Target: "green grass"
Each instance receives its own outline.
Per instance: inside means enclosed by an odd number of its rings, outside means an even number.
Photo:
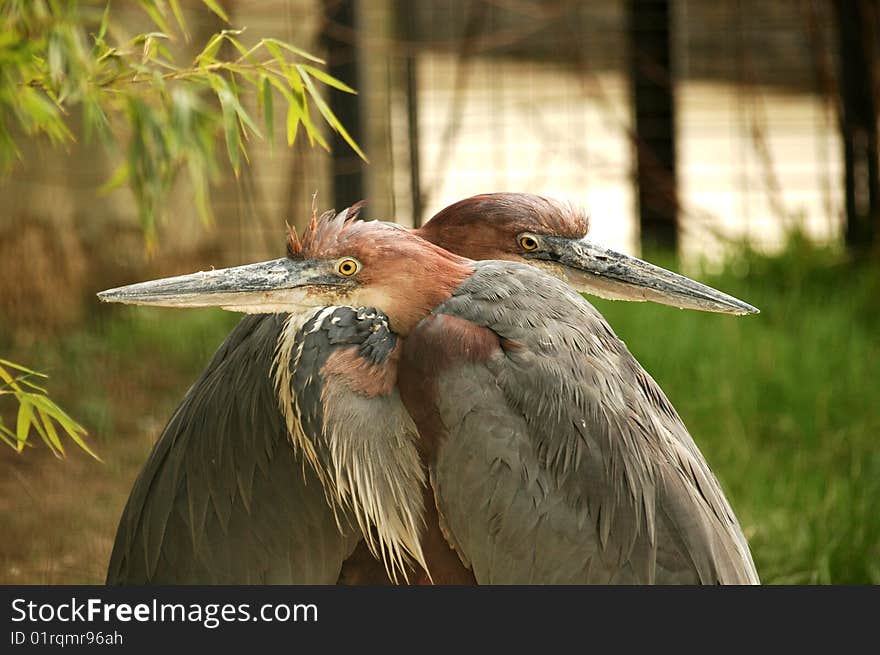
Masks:
[[[69,444],[67,460],[54,459],[39,439],[19,456],[6,446],[0,449],[0,523],[5,531],[0,547],[0,584],[102,584],[119,517],[134,481],[158,435],[174,409],[220,342],[240,317],[220,310],[180,311],[95,305],[92,323],[54,338],[46,337],[15,347],[11,338],[0,335],[0,351],[15,361],[26,362],[50,375],[46,385],[52,397],[89,430],[88,442],[104,461],[96,461]],[[15,418],[14,402],[0,402],[0,410],[7,421]]]
[[[769,258],[746,252],[737,257],[721,275],[700,278],[761,308],[761,315],[740,318],[683,311],[654,305],[595,301],[596,305],[673,402],[724,487],[750,541],[758,570],[765,583],[880,584],[880,305],[880,266],[848,262],[834,253],[795,242],[782,257]]]
[[[10,354],[13,360],[17,359],[50,376],[46,383],[52,397],[57,400],[99,440],[110,438],[119,428],[117,422],[134,418],[130,407],[115,402],[114,395],[120,390],[129,392],[129,401],[156,406],[181,398],[179,380],[187,380],[191,383],[240,316],[217,309],[179,311],[163,309],[101,306],[93,313],[100,318],[78,330],[54,339],[42,339]],[[8,352],[9,345],[0,338],[0,352]]]
[[[760,316],[734,317],[683,311],[651,304],[593,301],[670,398],[721,481],[748,536],[762,580],[767,583],[880,584],[880,265],[851,263],[832,251],[814,249],[801,241],[780,257],[768,258],[744,251],[719,276],[695,276],[761,308]],[[22,550],[7,550],[4,561],[24,572],[10,580],[99,582],[120,509],[154,438],[187,388],[239,316],[216,310],[182,311],[102,306],[92,324],[64,337],[8,354],[50,374],[51,395],[88,428],[93,443],[107,464],[80,457],[63,463],[30,449],[18,460],[16,478],[9,478],[5,496],[13,499],[21,479],[34,488],[33,510],[21,500],[9,503],[7,543],[23,543]],[[87,573],[45,575],[46,562],[58,562],[61,552]],[[57,491],[40,503],[46,483]],[[93,544],[77,555],[78,542]],[[88,524],[72,535],[70,526]]]

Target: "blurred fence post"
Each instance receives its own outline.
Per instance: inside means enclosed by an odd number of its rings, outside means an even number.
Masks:
[[[669,0],[627,0],[629,56],[636,146],[636,179],[642,248],[660,247],[675,250],[678,244],[674,88],[671,67],[670,27],[671,17]]]
[[[423,214],[421,187],[418,94],[417,61],[414,49],[419,37],[417,25],[416,7],[405,3],[398,3],[398,31],[402,40],[407,44],[407,51],[405,57],[405,88],[407,112],[407,137],[409,146],[410,188],[413,226],[418,227],[422,224]]]
[[[845,240],[849,248],[861,250],[871,248],[880,233],[880,178],[878,174],[877,79],[876,49],[880,31],[877,22],[880,18],[880,2],[876,0],[835,0],[838,28],[840,77],[840,125],[844,149],[846,220]]]
[[[358,11],[357,0],[324,0],[324,16],[325,24],[323,36],[327,49],[327,72],[356,90],[360,90],[358,31],[357,18]],[[364,174],[364,163],[335,130],[330,135],[329,143],[331,147],[332,159],[333,196],[335,209],[339,211],[363,199],[365,191]],[[350,94],[328,87],[329,106],[356,143],[363,144],[363,128],[361,112],[361,95]]]

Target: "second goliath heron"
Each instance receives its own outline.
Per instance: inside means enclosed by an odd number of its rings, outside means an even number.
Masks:
[[[492,194],[457,203],[427,223],[418,234],[445,247],[446,251],[391,225],[353,222],[351,214],[318,220],[282,260],[134,285],[102,294],[105,300],[176,306],[214,305],[261,315],[246,318],[225,343],[166,428],[132,494],[122,520],[108,576],[109,582],[332,582],[374,578],[375,562],[356,547],[363,539],[396,573],[409,571],[411,562],[437,582],[758,582],[746,542],[721,489],[670,403],[590,304],[555,279],[519,263],[493,261],[477,264],[448,253],[453,249],[473,257],[527,261],[600,296],[651,300],[715,311],[751,313],[751,306],[681,276],[588,243],[584,215],[544,199],[520,194]]]

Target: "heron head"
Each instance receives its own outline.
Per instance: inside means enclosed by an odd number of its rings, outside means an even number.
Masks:
[[[286,258],[154,280],[103,291],[98,294],[102,301],[173,307],[217,307],[245,313],[286,313],[333,305],[366,306],[380,307],[389,318],[393,329],[402,336],[446,297],[472,270],[472,263],[422,239],[397,225],[376,221],[357,221],[359,207],[355,206],[337,214],[331,211],[313,219],[301,236],[290,229]]]
[[[521,193],[495,193],[473,196],[446,207],[415,232],[425,239],[450,251],[472,259],[499,259],[517,261],[538,267],[563,280],[581,292],[612,300],[650,301],[682,308],[733,314],[750,314],[759,312],[755,307],[720,291],[650,263],[603,247],[588,239],[589,219],[583,211],[572,206],[536,195]]]

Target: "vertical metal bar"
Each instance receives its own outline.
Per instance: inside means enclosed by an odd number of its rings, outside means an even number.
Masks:
[[[844,149],[846,222],[845,239],[848,246],[854,249],[865,249],[874,244],[880,231],[880,182],[878,178],[878,137],[876,100],[875,96],[876,70],[873,49],[877,31],[873,24],[878,12],[878,0],[835,0],[839,42],[840,88],[841,104],[840,126]]]
[[[325,29],[322,36],[327,49],[328,73],[360,92],[357,96],[331,88],[327,89],[329,106],[356,143],[363,145],[362,104],[361,99],[365,90],[361,89],[358,67],[358,33],[356,0],[324,0]],[[329,142],[331,147],[333,190],[335,209],[340,210],[363,199],[365,190],[364,173],[365,164],[335,130],[330,136]]]
[[[420,159],[418,87],[417,64],[415,49],[419,39],[417,24],[416,5],[403,2],[399,9],[401,35],[408,46],[405,58],[405,88],[406,98],[410,175],[410,187],[413,225],[417,227],[421,226],[423,219],[423,210],[421,186]]]
[[[671,67],[671,50],[670,35],[671,13],[669,0],[627,0],[630,71],[634,109],[636,142],[636,178],[639,216],[643,248],[661,248],[676,249],[678,244],[674,88]]]

